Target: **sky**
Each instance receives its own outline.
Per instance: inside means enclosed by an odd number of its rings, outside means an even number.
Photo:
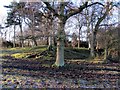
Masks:
[[[0,24],[4,22],[6,16],[7,16],[7,11],[6,11],[7,9],[3,7],[4,5],[9,5],[10,3],[11,2],[14,1],[14,0],[0,0]],[[120,1],[120,0],[114,0],[114,2],[117,2]],[[71,0],[75,2],[75,1],[79,1],[79,0]],[[97,1],[102,1],[102,0],[97,0]],[[15,0],[15,1],[19,1],[19,0]],[[107,0],[103,0],[103,1],[107,1]],[[24,0],[24,1],[27,1],[27,0]],[[34,0],[32,0],[33,2]],[[96,1],[96,0],[93,1]],[[83,0],[84,1],[84,0]],[[109,0],[108,0],[109,1]]]
[[[4,24],[7,16],[7,8],[5,8],[2,6],[8,5],[11,3],[9,2],[16,1],[20,1],[18,0],[0,0],[0,24],[3,25],[3,22]],[[75,2],[78,1],[82,1],[80,0],[71,0]],[[115,13],[117,17],[118,12],[115,11],[114,15]],[[114,2],[116,2],[120,1],[120,0],[114,0]],[[94,0],[97,1],[102,1],[102,0]],[[24,0],[22,1],[26,1],[28,0]],[[104,0],[103,1],[107,1],[108,0]],[[32,1],[33,1],[34,0],[32,0]],[[83,1],[84,1],[85,0],[83,0]]]
[[[7,12],[7,8],[3,7],[6,5],[8,5],[14,0],[0,0],[0,25],[4,26],[5,20],[6,22]],[[11,32],[12,28],[7,28],[3,30],[2,28],[2,32],[5,33],[6,30],[8,32],[6,33]],[[10,39],[8,33],[7,36],[7,40],[9,40]],[[0,36],[1,38],[1,33]],[[16,1],[17,0],[15,0],[15,1]],[[8,29],[9,29],[9,30],[8,31]],[[3,32],[3,31],[4,31],[5,32]]]
[[[7,8],[3,7],[6,5],[9,5],[11,1],[12,2],[14,0],[0,0],[0,24],[4,23],[5,19],[7,15]]]
[[[1,24],[3,20],[2,19],[6,17],[7,13],[6,14],[6,9],[2,6],[7,5],[10,3],[9,0],[0,0],[0,24]]]

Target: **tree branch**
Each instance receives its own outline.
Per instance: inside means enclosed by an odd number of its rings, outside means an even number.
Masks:
[[[53,13],[53,15],[58,17],[59,16],[57,12],[55,10],[48,2],[43,2],[45,3],[47,8]]]
[[[101,22],[105,19],[109,12],[113,7],[113,6],[110,7],[111,4],[112,6],[112,1],[111,3],[107,5],[106,10],[103,16],[99,18],[96,25],[95,26],[94,33],[97,33],[97,31]]]
[[[81,6],[77,9],[72,9],[72,11],[67,15],[67,19],[68,18],[72,16],[81,12],[82,12],[82,10],[93,5],[98,4],[104,6],[102,3],[98,2],[93,3],[88,5],[88,2],[85,3],[85,4]]]

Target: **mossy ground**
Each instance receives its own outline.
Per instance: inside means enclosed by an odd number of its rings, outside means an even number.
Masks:
[[[35,47],[26,47],[22,48],[18,47],[14,48],[1,48],[0,51],[0,56],[11,56],[17,58],[25,58],[29,55],[32,54],[39,53],[47,49],[47,46],[39,46]]]

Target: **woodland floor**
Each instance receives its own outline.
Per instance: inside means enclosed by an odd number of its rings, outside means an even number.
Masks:
[[[120,76],[119,78],[120,72],[120,68],[119,70],[120,64],[118,63],[100,63],[86,62],[85,60],[81,59],[65,59],[65,66],[60,68],[52,67],[52,65],[55,61],[55,59],[53,57],[49,58],[41,58],[43,57],[37,58],[14,58],[10,56],[3,56],[0,60],[0,65],[2,73],[0,82],[1,86],[2,89],[9,88],[51,88],[68,88],[68,90],[71,88],[110,88],[108,89],[112,88],[116,89],[120,88]]]

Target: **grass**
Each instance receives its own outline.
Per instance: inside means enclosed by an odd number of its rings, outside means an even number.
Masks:
[[[82,86],[86,84],[86,86],[93,86],[101,84],[102,86],[102,81],[104,85],[104,79],[109,80],[110,84],[114,86],[117,80],[118,76],[118,64],[102,64],[98,61],[102,61],[101,58],[97,57],[95,59],[89,58],[90,53],[88,49],[84,48],[78,48],[80,49],[74,48],[76,49],[69,48],[65,48],[65,59],[65,66],[63,67],[56,67],[54,63],[55,62],[55,58],[53,59],[54,58],[49,55],[51,55],[50,52],[48,52],[44,54],[39,56],[38,58],[18,59],[17,58],[24,58],[29,54],[39,53],[46,50],[47,48],[47,46],[38,46],[36,47],[17,48],[13,48],[3,49],[4,53],[0,54],[1,55],[8,55],[10,51],[10,55],[16,58],[13,59],[11,59],[8,57],[2,60],[2,74],[4,75],[2,81],[3,87],[5,87],[5,88],[13,85],[24,87],[24,85],[29,84],[30,87],[31,88],[35,88],[31,86],[34,85],[43,85],[44,88],[43,82],[44,83],[47,85],[50,84],[56,84],[57,87],[63,85],[65,85],[70,88],[71,85],[80,86]],[[60,79],[61,83],[62,82],[61,84],[57,84]],[[30,86],[29,82],[30,83],[32,84]],[[77,84],[75,84],[76,82],[77,80]],[[99,87],[97,86],[96,86],[97,88]],[[102,76],[102,80],[101,78]]]
[[[80,49],[74,48],[76,49],[70,48],[65,48],[65,53],[64,51],[65,55],[65,58],[68,59],[85,59],[89,58],[90,54],[90,51],[86,48],[78,48]]]
[[[73,62],[73,61],[75,62],[79,61],[83,62],[98,63],[103,63],[104,61],[102,57],[98,57],[94,58],[95,59],[89,57],[90,55],[90,51],[86,48],[78,48],[80,49],[76,48],[72,49],[74,48],[65,48],[64,55],[65,53],[65,60],[69,60]],[[11,56],[15,58],[27,58],[27,56],[34,54],[40,53],[46,50],[47,50],[47,46],[46,45],[42,45],[42,46],[29,47],[19,48],[21,47],[11,48],[4,48],[0,49],[1,50],[0,57],[5,56]],[[46,61],[47,60],[51,59],[50,55],[51,55],[50,53],[46,55],[43,57]],[[34,58],[38,58],[38,59],[42,57],[43,56],[38,56]],[[57,54],[54,54],[54,58],[56,55]]]
[[[17,53],[10,55],[15,58],[24,58],[31,53]]]
[[[37,46],[35,47],[26,47],[22,48],[18,47],[14,48],[0,48],[0,56],[9,56],[7,55],[17,58],[24,58],[28,55],[36,53],[39,53],[45,50],[46,50],[47,46]]]

